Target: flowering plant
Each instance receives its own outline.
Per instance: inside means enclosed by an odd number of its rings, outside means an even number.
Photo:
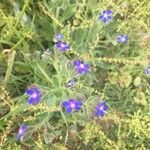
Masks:
[[[6,2],[13,10],[3,4],[0,13],[2,17],[1,34],[0,46],[3,50],[2,57],[0,54],[0,71],[1,91],[0,103],[1,111],[0,115],[1,145],[0,149],[86,149],[138,149],[148,149],[147,140],[149,136],[148,130],[148,100],[150,97],[149,90],[149,77],[150,71],[148,53],[149,55],[149,45],[145,41],[147,42],[149,38],[148,31],[149,21],[144,19],[142,9],[149,11],[147,5],[143,2],[140,7],[135,4],[130,3],[126,5],[121,0],[115,3],[114,1],[108,2],[104,1],[100,2],[94,0],[90,1],[83,0],[78,2],[73,0],[68,1],[52,0],[47,0],[42,2],[38,0],[36,4],[32,1],[27,0],[23,2]],[[34,10],[34,13],[30,10]]]

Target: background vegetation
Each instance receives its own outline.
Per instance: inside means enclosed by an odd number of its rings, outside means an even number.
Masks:
[[[150,93],[150,75],[144,74],[144,70],[149,66],[150,58],[150,0],[54,0],[0,0],[0,88],[0,137],[1,149],[7,150],[12,149],[17,150],[24,149],[50,149],[63,150],[67,149],[96,150],[146,150],[150,149],[150,141],[149,137],[150,133],[149,105]],[[68,88],[64,85],[73,77],[74,71],[71,64],[74,59],[80,59],[90,64],[90,72],[83,76],[77,76],[76,88]],[[64,99],[67,99],[71,97],[85,100],[85,107],[82,113],[65,114],[59,103]],[[27,96],[24,94],[26,89],[32,85],[35,85],[41,88],[44,94],[42,102],[35,106],[30,106],[26,104]],[[56,33],[62,33],[65,40],[71,45],[71,50],[65,53],[61,53],[55,49],[54,43],[54,38]],[[93,110],[98,99],[107,100],[109,108],[103,119],[93,117]],[[112,10],[113,14],[112,22],[107,26],[102,23],[98,18],[99,13],[108,9]],[[28,124],[30,129],[22,142],[17,141],[17,134],[19,127],[23,123]],[[128,35],[129,39],[126,43],[120,44],[116,41],[116,37],[122,33]]]

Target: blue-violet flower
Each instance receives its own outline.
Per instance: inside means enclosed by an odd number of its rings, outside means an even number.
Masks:
[[[108,108],[106,104],[106,100],[105,102],[102,102],[97,105],[95,115],[96,117],[100,116],[103,117],[105,112]]]
[[[82,62],[83,61],[77,60],[75,62],[74,60],[74,65],[79,74],[84,74],[88,72],[89,70],[89,65]]]
[[[27,129],[27,125],[23,124],[22,124],[19,129],[18,134],[17,138],[18,136],[18,140],[22,141],[23,136]]]
[[[99,19],[100,19],[104,22],[102,23],[106,23],[104,24],[108,23],[109,19],[111,22],[112,16],[111,18],[112,14],[112,11],[110,10],[105,10],[99,15]]]
[[[58,32],[55,36],[57,41],[61,41],[63,37],[63,35],[59,33]]]
[[[70,48],[70,46],[65,42],[59,41],[56,43],[56,47],[60,50],[64,52],[65,51],[69,50]]]
[[[65,107],[67,113],[71,113],[74,109],[75,110],[77,111],[81,109],[82,103],[82,102],[74,99],[70,99],[67,101],[62,102],[62,106]]]
[[[146,74],[150,75],[150,66],[145,69],[145,74]]]
[[[76,83],[76,80],[74,79],[70,79],[72,80],[69,80],[66,86],[69,87],[74,87]]]
[[[38,104],[40,102],[42,93],[41,93],[40,89],[39,89],[36,87],[32,87],[28,89],[27,88],[26,93],[29,97],[27,101],[29,104],[34,105]]]
[[[117,41],[121,43],[125,43],[128,39],[128,36],[124,34],[120,35],[117,39]]]

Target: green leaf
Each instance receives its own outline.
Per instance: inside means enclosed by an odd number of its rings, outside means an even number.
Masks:
[[[30,68],[29,68],[28,64],[20,62],[15,62],[14,70],[18,72],[19,73],[25,73],[23,74],[28,73],[30,72]]]
[[[14,65],[14,61],[16,53],[16,51],[12,51],[11,55],[10,53],[9,55],[7,67],[7,69],[4,81],[4,86],[6,86],[9,79],[11,75],[13,66]]]
[[[141,85],[141,77],[136,77],[134,81],[134,86],[136,86],[137,87]]]
[[[74,5],[70,5],[64,10],[63,14],[61,18],[61,22],[63,22],[70,18],[70,17],[74,15],[75,7]]]

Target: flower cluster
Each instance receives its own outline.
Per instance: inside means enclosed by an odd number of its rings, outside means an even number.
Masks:
[[[75,99],[68,99],[67,101],[63,101],[61,104],[61,106],[65,109],[66,113],[71,113],[75,111],[80,111],[84,105],[84,104],[81,100]],[[32,87],[28,89],[27,89],[25,93],[29,96],[28,97],[27,103],[31,105],[37,105],[41,100],[42,94],[41,90],[37,87]],[[73,63],[75,69],[78,74],[81,75],[88,73],[90,68],[89,65],[89,64],[82,62],[84,61],[79,60],[75,60]],[[55,35],[56,42],[55,46],[61,51],[64,52],[70,49],[70,45],[63,41],[62,42],[63,36],[63,35],[59,33]],[[108,108],[106,101],[105,101],[98,103],[95,109],[95,117],[99,117],[103,118]],[[112,11],[110,10],[104,10],[99,16],[98,18],[105,24],[108,24],[111,20],[112,22]],[[18,139],[21,141],[24,135],[27,130],[27,125],[23,124],[19,129],[18,134]],[[120,43],[124,43],[128,40],[128,36],[124,34],[122,34],[115,39]],[[76,79],[74,78],[73,78],[65,85],[68,87],[74,87],[76,83]],[[145,73],[148,74],[150,74],[150,65],[149,67],[145,69]]]
[[[70,47],[67,43],[62,41],[63,37],[63,35],[59,33],[57,34],[56,35],[56,46],[60,51],[64,52],[70,49]]]
[[[104,10],[104,11],[100,13],[98,17],[104,24],[108,24],[111,20],[112,22],[112,11],[110,10]],[[128,36],[124,34],[121,34],[117,39],[117,41],[121,43],[125,43],[128,39]]]
[[[36,87],[32,87],[26,90],[26,94],[30,95],[30,96],[27,101],[27,103],[31,105],[35,105],[39,103],[41,99],[41,94],[42,94],[38,88]],[[70,113],[71,112],[74,110],[78,111],[79,110],[82,108],[80,107],[84,104],[80,101],[75,99],[70,99],[67,101],[62,102],[62,106],[66,108],[66,112]],[[101,115],[104,113],[102,112],[107,110],[106,102],[103,103],[101,103],[97,106],[96,111],[96,116],[98,116],[98,114],[102,117],[105,115]],[[26,129],[26,125],[22,125],[19,131],[19,138]]]
[[[81,101],[73,99],[70,99],[67,101],[62,102],[62,106],[65,107],[67,113],[71,113],[74,109],[76,111],[80,110],[83,104]],[[105,112],[108,108],[106,104],[106,101],[99,103],[96,108],[95,116],[97,117],[101,116],[99,117],[104,117],[104,114]]]

